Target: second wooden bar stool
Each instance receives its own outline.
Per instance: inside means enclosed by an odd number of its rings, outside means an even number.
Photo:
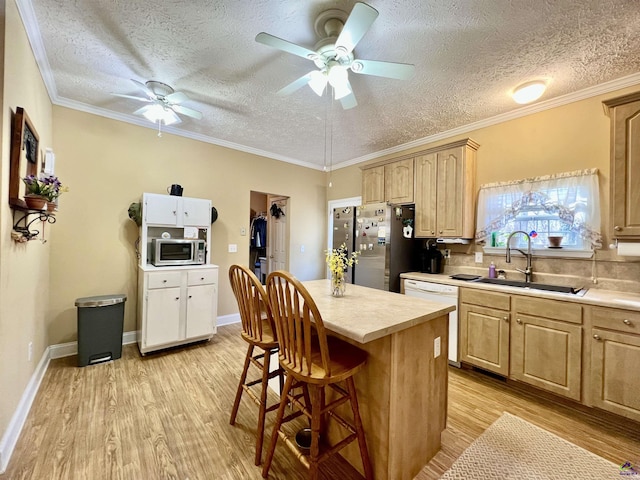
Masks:
[[[314,301],[304,286],[288,272],[276,271],[268,275],[267,282],[267,293],[279,340],[279,362],[287,373],[270,445],[263,467],[262,476],[267,478],[278,438],[282,438],[287,446],[293,449],[302,463],[309,468],[309,479],[317,480],[319,464],[354,440],[358,441],[366,480],[374,479],[366,444],[365,435],[360,416],[353,377],[366,363],[367,353],[352,345],[326,334],[321,316]],[[292,420],[303,414],[311,421],[311,443],[309,455],[302,455],[295,444],[281,428],[282,423]],[[326,417],[333,419],[348,432],[347,436],[334,445],[328,445],[328,439],[323,438]],[[335,408],[349,401],[353,418],[352,424],[340,416]],[[329,404],[324,403],[326,386],[337,392],[337,396],[332,396]],[[298,410],[284,417],[285,408],[289,402]],[[292,389],[302,387],[302,394],[293,395]],[[337,384],[344,381],[346,390]]]
[[[229,424],[234,425],[243,392],[246,392],[259,407],[255,459],[255,464],[260,466],[266,413],[279,407],[277,403],[267,407],[267,391],[269,379],[279,375],[281,392],[283,387],[283,370],[280,366],[274,372],[269,372],[270,358],[272,353],[278,351],[278,343],[271,313],[265,291],[255,274],[245,267],[238,265],[232,265],[229,270],[229,279],[238,304],[242,325],[242,338],[249,344],[245,358],[243,370],[239,382]],[[247,376],[250,364],[257,366],[262,372],[261,378],[247,382]],[[257,384],[261,385],[260,398],[250,388]],[[263,353],[253,354],[256,347]]]

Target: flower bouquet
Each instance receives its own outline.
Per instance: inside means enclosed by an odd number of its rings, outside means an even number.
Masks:
[[[58,177],[52,174],[42,174],[37,177],[34,175],[30,175],[22,179],[25,185],[25,200],[30,208],[42,209],[46,203],[54,208],[58,197],[64,192],[68,191],[68,187],[62,185]],[[36,200],[34,204],[34,199]]]
[[[331,292],[333,296],[343,296],[346,288],[345,275],[347,268],[357,264],[357,257],[360,253],[353,251],[350,256],[344,243],[338,248],[326,252],[326,261],[331,273]]]

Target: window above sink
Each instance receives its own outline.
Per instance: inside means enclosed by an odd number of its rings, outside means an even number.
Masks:
[[[510,233],[519,230],[529,233],[533,255],[549,257],[590,258],[593,254],[593,249],[601,247],[599,192],[597,168],[514,181],[481,185],[478,200],[476,241],[483,244],[484,252],[491,254],[505,254],[506,243]],[[528,245],[526,237],[520,235],[512,238],[510,248],[526,249]],[[552,237],[561,237],[560,243],[552,242]]]

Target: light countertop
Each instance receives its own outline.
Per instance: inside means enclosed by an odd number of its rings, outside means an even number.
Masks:
[[[451,279],[448,274],[431,274],[416,272],[409,272],[400,274],[401,278],[426,281],[460,287],[481,289],[495,291],[501,291],[506,293],[568,301],[585,304],[599,306],[640,310],[640,294],[615,291],[598,289],[588,289],[585,295],[554,292],[532,289],[474,282],[472,281],[463,281]]]
[[[455,307],[394,293],[352,284],[347,284],[345,296],[338,298],[331,296],[329,279],[302,282],[316,303],[322,318],[326,329],[362,344],[366,343],[440,317],[454,310]]]
[[[190,265],[161,266],[155,266],[151,264],[146,264],[144,265],[139,265],[139,269],[146,272],[163,272],[175,270],[192,270],[205,269],[218,268],[218,265],[212,264]]]

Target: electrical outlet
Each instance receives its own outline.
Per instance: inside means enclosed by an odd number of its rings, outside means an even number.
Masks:
[[[33,346],[32,342],[29,342],[28,347],[28,360],[29,362],[32,361],[33,355]]]
[[[245,236],[246,234],[246,229],[245,227],[241,227],[240,230],[240,234],[241,236]]]
[[[237,244],[229,244],[228,247],[228,253],[237,253]]]
[[[444,248],[443,253],[445,259],[449,259],[450,258],[451,250],[449,249],[445,249]]]
[[[475,263],[482,263],[483,261],[483,252],[475,252]]]
[[[434,339],[434,358],[438,358],[440,356],[441,352],[441,337],[438,337]]]
[[[300,252],[303,253],[305,252],[305,247],[306,246],[302,245],[300,247]]]

